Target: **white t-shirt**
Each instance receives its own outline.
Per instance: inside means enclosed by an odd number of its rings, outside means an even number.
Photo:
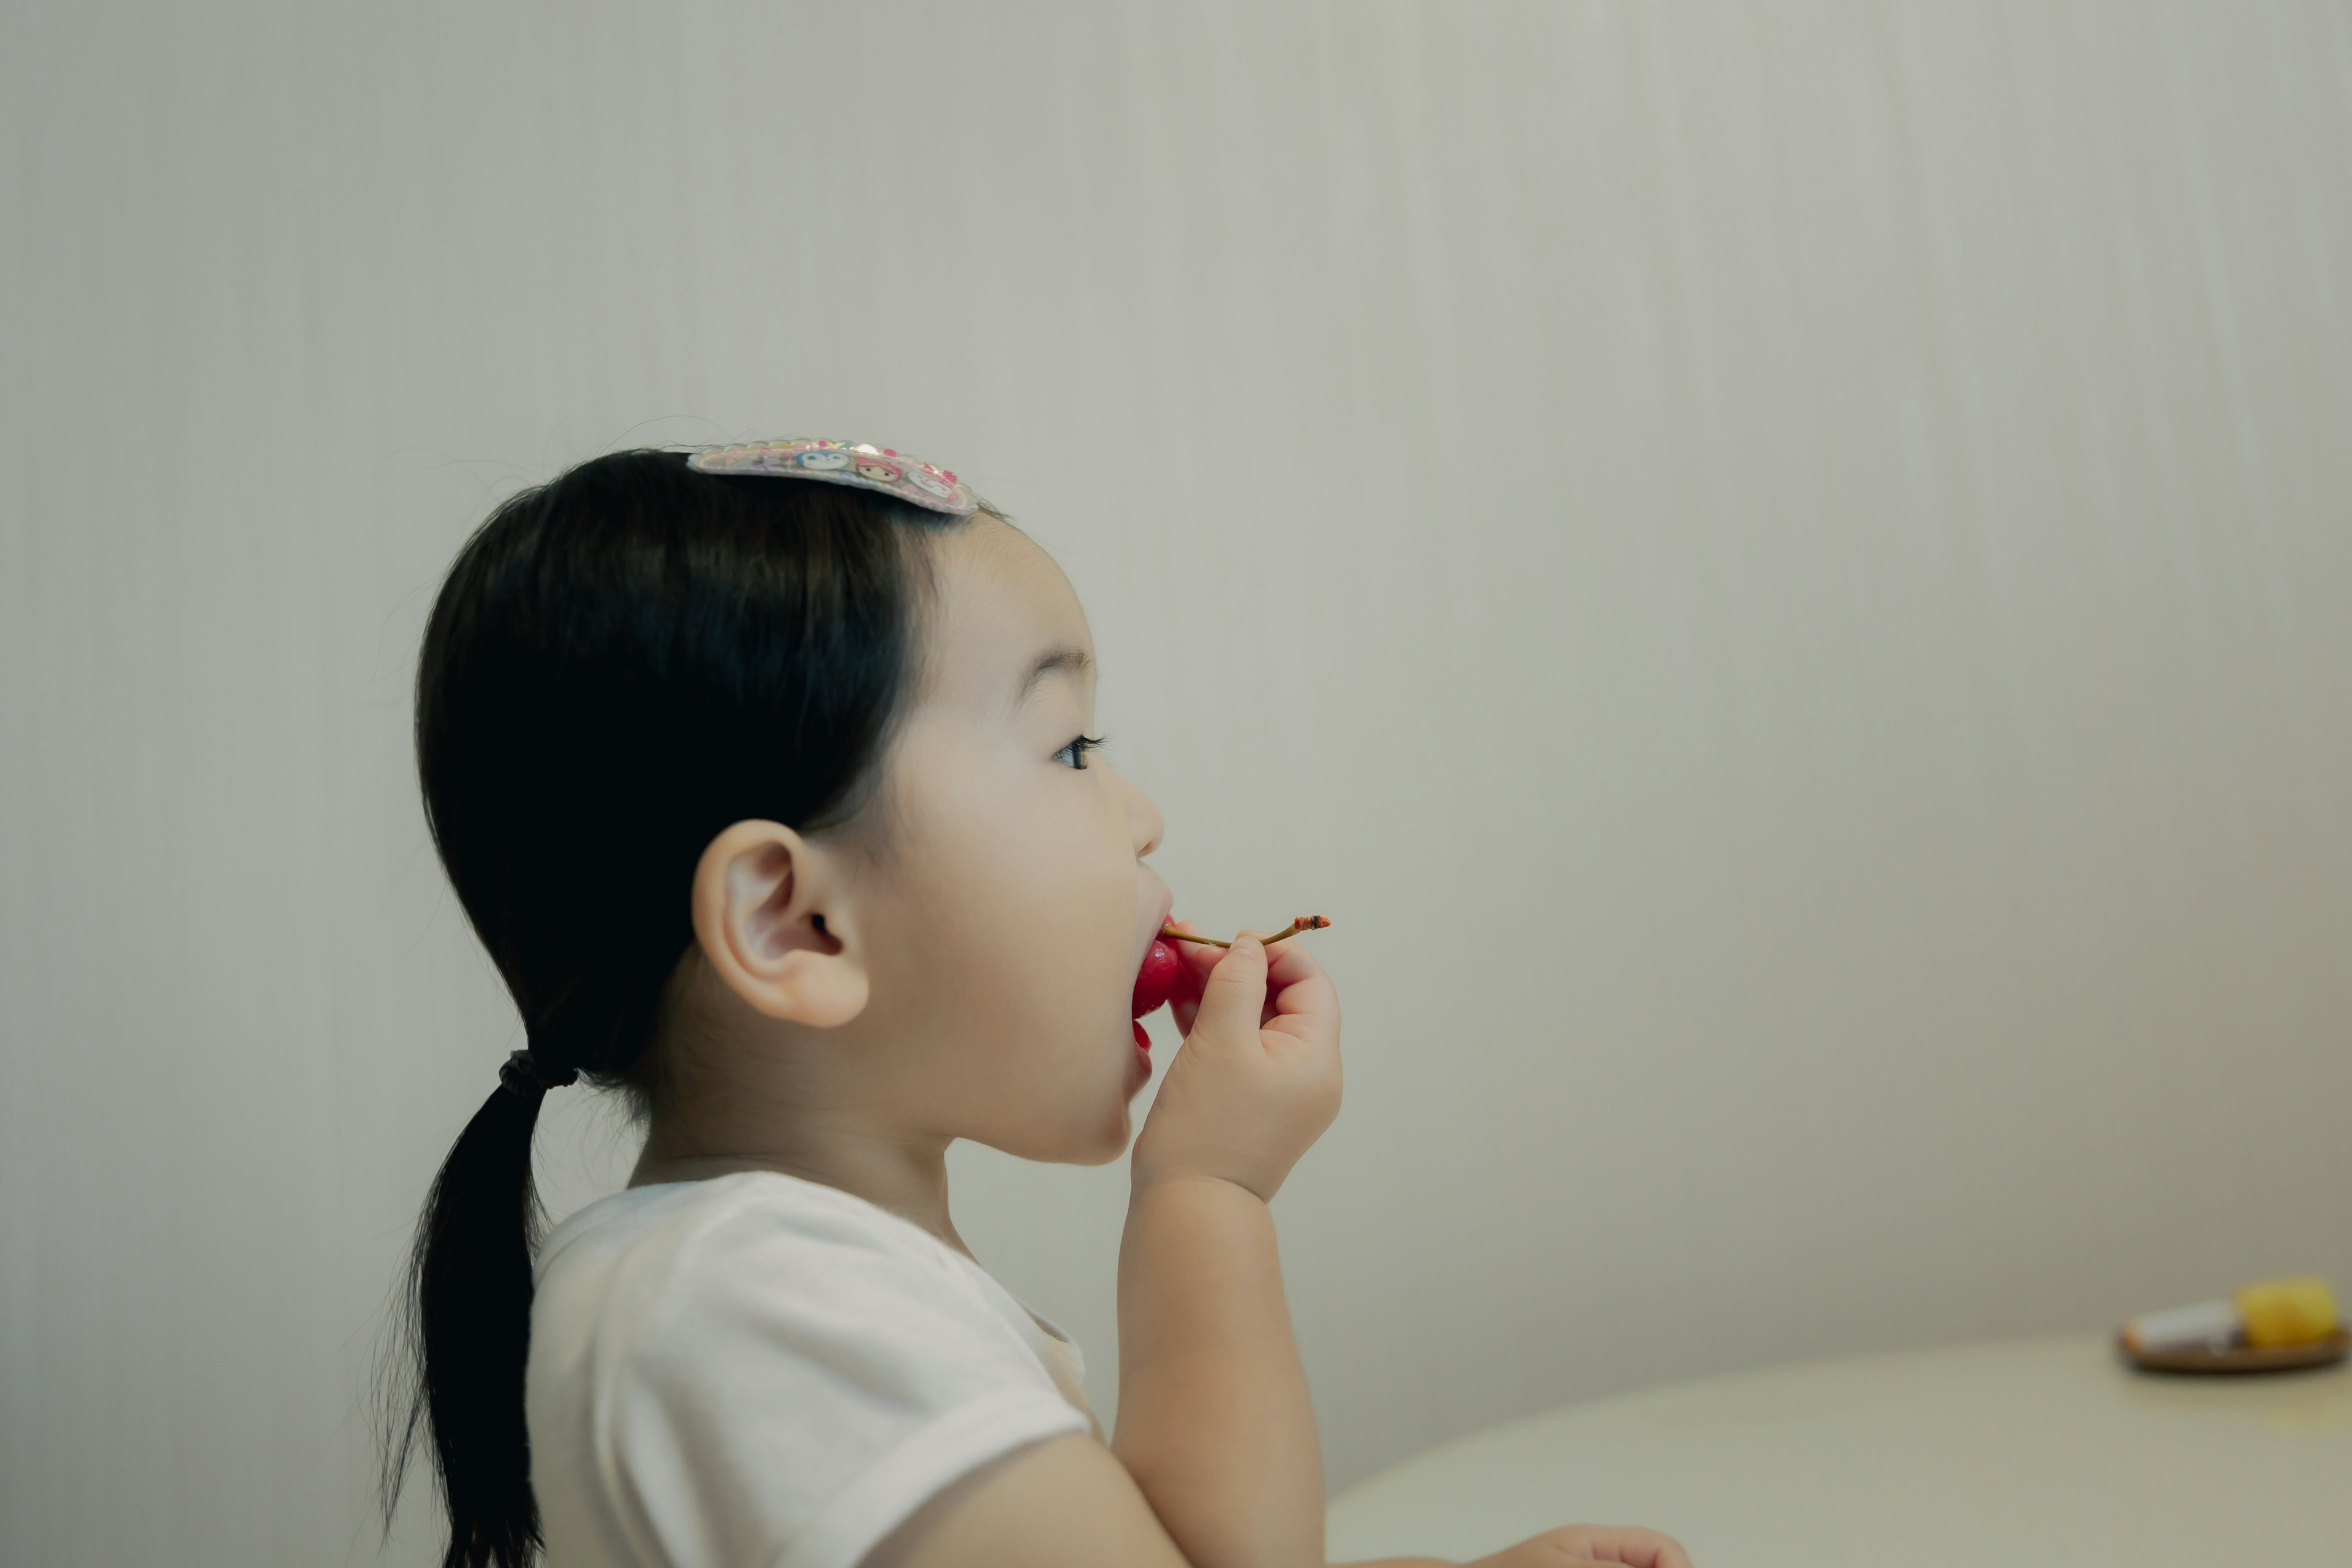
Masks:
[[[549,1237],[537,1264],[526,1394],[533,1483],[551,1568],[851,1568],[929,1496],[986,1461],[1050,1436],[1099,1429],[1079,1387],[1083,1362],[1066,1334],[1023,1307],[979,1266],[924,1230],[853,1194],[782,1173],[761,1172],[625,1190],[579,1210]]]

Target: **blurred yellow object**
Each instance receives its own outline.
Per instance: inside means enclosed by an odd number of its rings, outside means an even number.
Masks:
[[[2311,1344],[2332,1337],[2337,1330],[2336,1306],[2327,1283],[2315,1277],[2270,1280],[2245,1287],[2233,1297],[2246,1343],[2258,1349]]]

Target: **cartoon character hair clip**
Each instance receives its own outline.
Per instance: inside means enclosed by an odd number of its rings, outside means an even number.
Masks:
[[[716,475],[795,478],[819,480],[872,489],[925,509],[955,516],[969,516],[982,504],[954,473],[891,448],[819,438],[790,438],[696,448],[687,457],[689,468]]]

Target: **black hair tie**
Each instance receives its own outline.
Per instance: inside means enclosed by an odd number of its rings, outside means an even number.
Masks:
[[[531,1050],[525,1048],[513,1051],[499,1069],[499,1082],[504,1089],[526,1098],[541,1096],[548,1089],[567,1086],[576,1081],[579,1076],[577,1069],[570,1067],[552,1068],[535,1058]]]

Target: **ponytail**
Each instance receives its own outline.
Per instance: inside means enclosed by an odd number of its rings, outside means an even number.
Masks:
[[[383,1382],[383,1508],[387,1529],[421,1431],[426,1430],[450,1531],[443,1568],[524,1568],[544,1545],[530,1477],[525,1397],[535,1255],[543,1219],[532,1176],[532,1136],[544,1091],[583,1076],[648,1108],[659,1081],[654,1043],[666,986],[693,941],[687,893],[703,847],[732,822],[762,817],[811,832],[847,821],[863,803],[908,668],[913,541],[961,521],[850,487],[695,473],[677,453],[635,451],[597,458],[503,504],[462,549],[434,605],[419,661],[415,738],[427,822],[456,892],[514,998],[530,1039],[456,1140],[429,1190],[412,1250],[401,1325]]]
[[[522,1568],[543,1543],[530,1479],[524,1387],[532,1294],[532,1262],[543,1221],[532,1172],[532,1137],[545,1089],[532,1083],[518,1090],[502,1081],[462,1130],[430,1188],[412,1251],[408,1277],[412,1354],[430,1376],[415,1379],[389,1480],[395,1493],[421,1425],[429,1421],[436,1468],[452,1527],[443,1568]]]

